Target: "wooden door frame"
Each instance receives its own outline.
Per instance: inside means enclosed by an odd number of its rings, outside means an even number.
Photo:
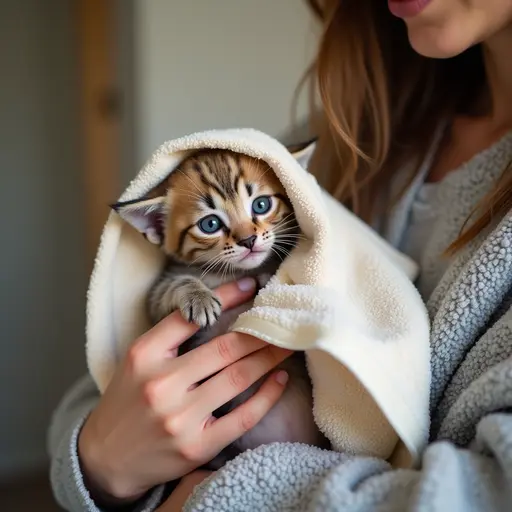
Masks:
[[[110,210],[108,205],[115,201],[120,193],[121,145],[122,131],[118,44],[118,33],[119,25],[117,17],[119,5],[116,0],[78,0],[78,40],[79,56],[81,130],[84,177],[83,181],[85,201],[86,245],[88,260],[91,266],[97,250],[102,230]]]

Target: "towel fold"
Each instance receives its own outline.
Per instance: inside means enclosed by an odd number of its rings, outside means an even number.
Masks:
[[[239,317],[232,329],[254,335],[270,343],[295,350],[304,350],[313,386],[315,422],[336,449],[350,454],[371,455],[390,460],[395,466],[408,467],[415,465],[428,437],[430,372],[429,325],[426,309],[412,282],[417,272],[417,265],[389,245],[372,230],[320,188],[313,176],[307,172],[282,144],[264,133],[249,128],[201,132],[167,142],[157,150],[118,200],[125,201],[139,199],[163,180],[183,159],[196,150],[208,148],[228,149],[266,160],[283,184],[294,208],[298,223],[305,236],[281,265],[276,274],[256,298],[253,308]],[[163,254],[112,211],[104,228],[89,288],[87,310],[87,357],[89,369],[101,392],[105,389],[118,362],[131,342],[150,327],[145,306],[146,294],[164,265]]]

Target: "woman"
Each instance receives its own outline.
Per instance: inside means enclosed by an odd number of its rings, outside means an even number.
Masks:
[[[309,2],[325,26],[314,71],[323,105],[318,146],[310,167],[324,186],[401,249],[419,262],[422,270],[418,285],[433,319],[432,340],[431,445],[426,449],[420,470],[394,471],[383,461],[311,451],[303,455],[315,459],[320,470],[298,483],[259,489],[258,502],[245,501],[245,510],[261,508],[280,510],[285,495],[289,510],[506,510],[512,502],[512,333],[510,252],[512,232],[503,221],[512,207],[512,174],[508,169],[512,156],[512,0],[321,0]],[[208,474],[193,470],[258,421],[279,397],[287,378],[273,374],[254,398],[219,422],[204,421],[210,398],[190,387],[204,375],[189,376],[194,361],[209,362],[205,374],[219,370],[216,392],[228,399],[239,391],[240,374],[245,384],[256,380],[289,354],[251,338],[232,333],[196,350],[193,359],[173,358],[175,347],[194,332],[192,327],[173,314],[135,343],[101,401],[88,378],[71,390],[56,413],[50,434],[53,491],[67,510],[95,510],[99,507],[128,510],[179,510],[196,485]],[[225,308],[247,300],[252,293],[250,281],[218,290]],[[295,447],[269,447],[280,454],[273,472],[277,480],[285,481],[288,468],[279,462],[293,459]],[[193,499],[227,499],[213,477]],[[184,477],[174,491],[163,499],[161,483]],[[456,303],[459,291],[476,290],[465,303]],[[242,454],[240,464],[253,465],[257,454]],[[451,321],[453,337],[442,330]],[[478,323],[467,322],[467,310]],[[469,274],[473,266],[480,274]]]

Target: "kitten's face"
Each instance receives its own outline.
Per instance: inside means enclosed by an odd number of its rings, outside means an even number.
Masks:
[[[118,213],[146,234],[148,240],[160,245],[165,253],[191,265],[202,266],[210,271],[228,272],[238,269],[247,270],[257,268],[271,258],[284,259],[298,239],[298,229],[291,205],[281,184],[269,166],[263,161],[225,150],[210,150],[199,152],[185,160],[160,187],[160,193],[166,189],[165,195],[159,195],[155,198],[125,206]],[[134,220],[133,214],[142,211],[146,216]],[[143,218],[148,221],[141,230]]]
[[[167,198],[168,212],[163,248],[166,253],[173,255],[186,262],[197,265],[211,265],[212,270],[251,269],[259,267],[271,256],[284,258],[294,244],[297,227],[291,206],[279,181],[266,163],[247,156],[226,151],[208,151],[186,160],[170,178]]]

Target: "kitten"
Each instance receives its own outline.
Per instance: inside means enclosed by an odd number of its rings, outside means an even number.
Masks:
[[[227,331],[239,315],[253,306],[251,302],[221,314],[221,306],[212,289],[224,283],[246,276],[256,277],[260,287],[265,285],[301,235],[289,200],[282,185],[269,166],[263,161],[226,150],[201,150],[184,160],[169,177],[142,200],[113,205],[119,215],[145,235],[148,241],[159,246],[167,256],[167,266],[150,291],[148,298],[148,308],[152,322],[156,323],[176,309],[180,310],[184,318],[201,328],[196,335],[180,346],[180,355]],[[268,414],[252,430],[230,445],[208,464],[208,469],[216,469],[242,451],[275,441],[302,442],[320,446],[325,440],[314,423],[312,413],[312,392],[303,352],[296,352],[278,367],[288,371],[289,379],[284,395]],[[215,417],[223,416],[254,394],[262,383],[263,377],[243,393],[214,412]]]

